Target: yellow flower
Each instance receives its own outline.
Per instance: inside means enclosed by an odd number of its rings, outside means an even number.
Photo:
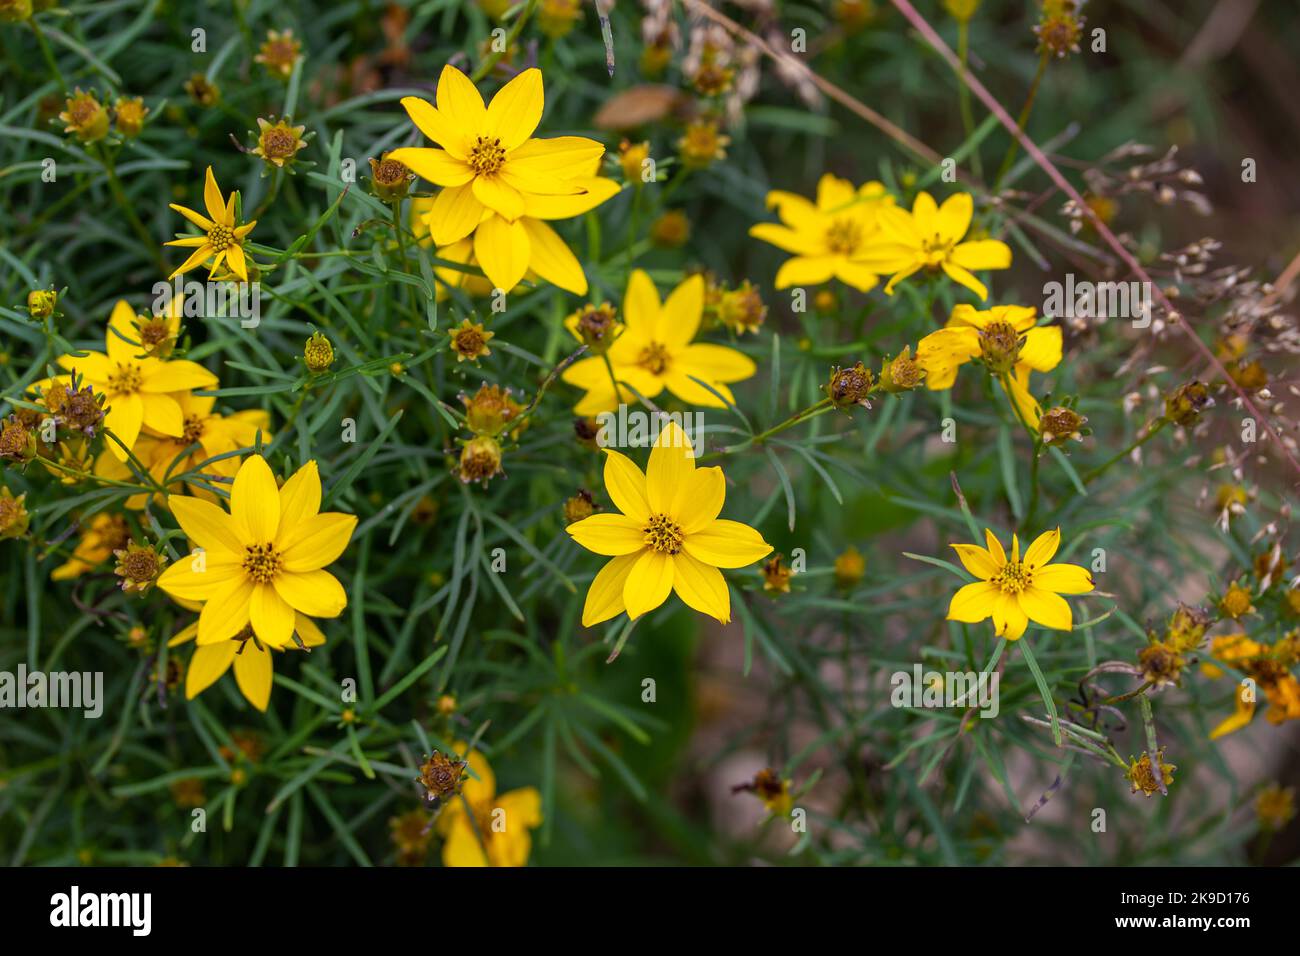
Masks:
[[[625,328],[604,356],[581,360],[563,372],[563,380],[588,392],[574,409],[581,416],[609,410],[636,398],[626,385],[650,400],[666,389],[688,404],[717,408],[727,404],[693,379],[702,380],[729,402],[735,401],[726,384],[749,378],[756,372],[755,362],[739,351],[724,346],[692,342],[700,326],[703,313],[705,281],[699,274],[684,280],[663,303],[648,273],[637,269],[631,274],[622,307]],[[620,386],[617,395],[604,359],[608,357]]]
[[[273,124],[262,117],[257,117],[257,123],[259,130],[258,144],[251,154],[261,157],[265,162],[278,168],[283,168],[285,164],[293,161],[297,152],[307,145],[302,136],[306,125],[290,126],[288,120],[282,118]]]
[[[84,92],[78,88],[73,95],[67,98],[64,112],[59,114],[59,119],[66,123],[65,132],[74,133],[79,140],[89,143],[101,139],[107,134],[110,120],[108,110],[99,101],[93,92]]]
[[[927,191],[916,196],[911,212],[895,207],[884,208],[880,214],[882,235],[873,255],[872,265],[877,273],[894,273],[884,288],[891,295],[896,284],[921,269],[942,270],[954,281],[973,291],[984,301],[988,296],[987,289],[971,272],[975,270],[1006,269],[1011,265],[1011,250],[1004,242],[993,240],[961,241],[968,231],[973,213],[973,199],[968,193],[954,194],[939,207]]]
[[[288,79],[292,73],[293,67],[301,57],[301,44],[293,35],[292,28],[284,31],[268,30],[265,38],[254,61],[262,64],[270,75],[282,79]]]
[[[688,169],[705,169],[716,161],[726,160],[726,148],[731,142],[730,137],[721,134],[716,121],[712,119],[699,119],[688,123],[683,136],[678,142],[683,166]]]
[[[926,387],[931,390],[951,389],[961,364],[978,359],[1004,387],[1010,386],[1010,396],[1020,415],[1036,430],[1043,411],[1028,388],[1030,371],[1046,372],[1055,368],[1062,359],[1062,334],[1059,326],[1036,326],[1034,308],[1018,306],[998,306],[979,312],[969,305],[962,304],[955,307],[945,328],[927,335],[918,345],[916,360],[926,372]]]
[[[531,849],[531,831],[542,823],[540,794],[534,787],[525,787],[497,795],[494,772],[480,753],[473,751],[465,758],[471,772],[464,777],[460,796],[449,799],[437,819],[436,828],[443,838],[442,863],[449,867],[518,867],[526,865]]]
[[[209,272],[211,277],[224,261],[232,273],[244,282],[248,281],[247,263],[242,246],[243,240],[256,225],[256,221],[240,225],[235,223],[235,193],[231,193],[228,201],[224,201],[210,166],[206,170],[204,193],[205,207],[211,219],[178,204],[169,204],[170,208],[179,213],[206,233],[202,237],[181,237],[165,244],[171,246],[195,248],[188,259],[167,278],[172,278],[213,259]]]
[[[233,456],[214,461],[209,460],[253,445],[260,430],[264,441],[271,441],[269,413],[262,409],[245,410],[226,416],[214,412],[215,396],[197,396],[181,392],[172,396],[180,406],[184,424],[183,435],[176,437],[144,433],[133,450],[157,484],[174,484],[177,476],[189,471],[199,471],[199,476],[213,483],[226,484],[237,474],[242,458]],[[95,463],[95,474],[112,479],[130,480],[130,469],[114,456],[104,452]],[[186,486],[191,495],[215,502],[218,496],[202,485],[190,481]],[[138,510],[158,496],[143,493],[128,498],[125,504],[128,509]],[[194,444],[198,447],[186,453]]]
[[[138,135],[142,131],[146,116],[150,111],[144,104],[141,97],[119,97],[116,101],[114,108],[115,127],[125,137],[132,138]]]
[[[262,455],[251,455],[242,463],[231,487],[229,515],[217,505],[201,499],[170,495],[167,504],[183,530],[202,553],[175,563],[159,578],[159,587],[175,598],[205,602],[198,624],[199,647],[230,640],[249,623],[260,643],[279,648],[291,643],[296,614],[330,618],[340,615],[348,601],[340,582],[324,568],[341,556],[355,528],[357,517],[335,512],[320,513],[321,485],[315,460],[309,461],[280,487]]]
[[[185,424],[181,405],[172,393],[215,387],[217,377],[197,363],[186,360],[166,361],[150,357],[139,357],[142,350],[138,343],[135,311],[124,301],[119,301],[112,312],[106,336],[106,353],[90,351],[80,356],[69,354],[58,358],[58,364],[107,397],[107,408],[103,423],[121,443],[110,441],[107,446],[119,461],[127,461],[127,449],[133,448],[144,426],[161,435],[179,437],[183,435]],[[46,389],[55,384],[68,385],[71,376],[60,376],[37,384]]]
[[[532,268],[545,278],[550,262],[552,230],[527,224],[523,220],[566,218],[590,208],[587,186],[573,180],[592,176],[605,147],[584,137],[532,138],[543,112],[544,97],[541,72],[535,68],[523,71],[502,88],[486,107],[470,79],[450,64],[443,69],[436,93],[437,106],[415,96],[401,100],[415,126],[443,148],[402,148],[389,155],[441,188],[427,217],[435,244],[447,246],[476,232],[475,251],[489,278],[500,288],[511,289],[522,277],[535,257],[543,264]],[[529,252],[534,242],[543,245],[538,257]],[[568,211],[565,199],[573,203],[577,211]]]
[[[267,709],[273,681],[273,667],[270,646],[261,642],[250,626],[244,625],[237,633],[216,643],[197,646],[190,660],[186,676],[185,698],[192,699],[223,676],[233,665],[237,684],[244,697],[261,712]],[[325,644],[325,637],[316,624],[303,614],[295,612],[293,628],[305,649]],[[194,622],[175,635],[169,642],[170,648],[194,639],[200,631],[200,622]],[[180,604],[192,610],[200,610],[200,605],[194,602],[181,600]],[[282,653],[286,647],[274,647]]]
[[[1020,639],[1031,621],[1049,629],[1069,631],[1073,626],[1071,607],[1060,595],[1089,593],[1094,587],[1088,571],[1078,565],[1049,563],[1060,546],[1060,528],[1040,535],[1027,549],[1022,560],[1017,536],[1013,534],[1013,549],[1009,560],[1000,543],[990,530],[986,529],[987,550],[975,544],[952,544],[965,568],[980,580],[962,587],[951,599],[947,619],[960,622],[978,623],[992,616],[997,636],[1012,640]]]
[[[84,530],[71,558],[51,572],[51,580],[67,580],[77,577],[104,562],[116,551],[126,547],[130,542],[130,530],[124,515],[99,513],[92,518],[88,527]]]
[[[743,568],[761,559],[773,551],[758,531],[743,523],[719,518],[725,495],[725,480],[720,467],[696,468],[694,450],[686,433],[670,420],[659,434],[644,474],[627,456],[605,448],[604,480],[606,491],[619,512],[600,513],[568,526],[565,530],[585,549],[614,558],[593,579],[583,610],[583,627],[591,627],[625,611],[632,620],[660,606],[673,590],[690,607],[725,624],[730,621],[730,594],[719,568]]]
[[[770,192],[765,200],[768,208],[775,209],[784,224],[760,223],[750,228],[749,235],[795,255],[778,270],[775,283],[777,289],[800,285],[816,285],[837,279],[861,291],[867,291],[878,283],[877,272],[864,264],[879,234],[879,214],[881,209],[893,206],[894,201],[880,182],[868,182],[855,191],[849,181],[825,173],[818,183],[816,205],[800,195],[781,191]]]

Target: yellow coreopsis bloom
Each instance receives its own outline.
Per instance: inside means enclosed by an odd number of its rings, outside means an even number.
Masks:
[[[233,666],[237,684],[244,697],[261,712],[267,709],[273,681],[272,648],[259,640],[248,624],[230,639],[195,648],[187,667],[185,691],[187,699],[192,699],[219,679]],[[300,613],[295,613],[294,630],[305,649],[325,644],[325,636],[311,619]],[[199,624],[196,620],[170,639],[168,647],[174,647],[194,639],[198,635]],[[180,600],[181,605],[191,610],[201,610],[201,604]],[[276,647],[276,651],[282,652],[290,648]]]
[[[256,224],[256,220],[240,225],[235,222],[235,192],[231,193],[228,200],[224,200],[210,166],[205,171],[204,201],[208,217],[178,204],[169,204],[170,208],[179,213],[204,232],[204,236],[179,238],[165,243],[170,246],[192,248],[196,251],[170,275],[169,279],[182,274],[212,259],[209,275],[214,274],[224,261],[230,271],[242,281],[248,281],[247,261],[242,246],[243,241]]]
[[[951,599],[947,619],[967,623],[978,623],[992,616],[997,636],[1012,640],[1020,639],[1031,620],[1049,629],[1070,631],[1074,625],[1070,605],[1059,595],[1088,593],[1095,589],[1089,571],[1077,565],[1050,563],[1060,545],[1060,528],[1039,535],[1021,558],[1018,536],[1014,535],[1010,559],[992,532],[986,528],[987,549],[973,544],[952,544],[965,568],[980,580],[962,587]]]
[[[478,751],[471,751],[465,759],[474,776],[466,774],[460,795],[448,798],[435,826],[444,840],[442,851],[443,865],[450,867],[520,867],[526,865],[531,849],[531,830],[542,824],[540,793],[533,787],[525,787],[497,795],[494,771]]]
[[[877,271],[865,264],[879,233],[879,210],[895,203],[880,182],[869,182],[854,190],[851,183],[827,173],[818,182],[816,204],[797,194],[781,191],[769,192],[766,198],[768,208],[775,209],[784,224],[760,223],[751,227],[749,235],[795,255],[778,270],[775,283],[777,289],[800,285],[816,285],[837,279],[861,291],[867,291],[878,283]]]
[[[732,348],[708,343],[692,343],[703,317],[705,282],[699,274],[686,279],[662,302],[651,278],[641,269],[631,273],[622,308],[624,329],[604,357],[587,358],[574,364],[561,375],[564,381],[588,392],[574,409],[580,415],[594,415],[635,399],[629,386],[646,399],[657,397],[665,388],[683,401],[698,406],[721,408],[727,404],[693,379],[706,382],[730,403],[735,399],[726,384],[746,379],[755,374],[756,365],[749,357]],[[604,359],[608,357],[619,385],[617,394]]]
[[[248,624],[262,644],[282,648],[291,642],[297,613],[326,618],[337,617],[347,605],[347,597],[339,581],[324,568],[341,556],[358,521],[355,516],[334,512],[320,513],[321,485],[315,460],[309,461],[280,487],[262,455],[251,455],[242,462],[231,489],[229,511],[202,499],[170,495],[167,504],[188,537],[202,551],[167,568],[157,585],[174,598],[205,602],[199,621],[198,642],[200,647],[231,639]]]
[[[954,281],[974,292],[983,300],[988,298],[987,288],[971,273],[978,270],[1007,269],[1011,263],[1011,250],[1005,243],[997,240],[961,241],[969,229],[973,214],[973,200],[969,193],[956,193],[938,207],[928,192],[921,192],[916,197],[911,212],[892,206],[880,210],[881,235],[870,264],[876,272],[893,274],[885,287],[885,292],[892,295],[895,285],[921,269],[942,270]]]
[[[625,612],[633,620],[661,605],[673,590],[690,607],[725,624],[730,621],[730,593],[719,568],[744,568],[773,551],[757,530],[740,522],[719,518],[725,496],[725,480],[720,467],[697,468],[691,440],[676,423],[668,421],[657,438],[645,474],[623,454],[605,448],[604,480],[606,491],[619,513],[599,513],[567,526],[566,531],[585,549],[614,558],[594,578],[585,600],[582,623],[587,628]]]
[[[119,461],[127,461],[127,449],[133,448],[144,426],[157,434],[176,437],[183,436],[185,424],[182,408],[174,393],[214,387],[218,378],[198,363],[186,360],[163,360],[142,355],[144,348],[139,342],[135,311],[124,301],[119,301],[111,314],[106,335],[106,353],[88,352],[81,356],[69,354],[58,358],[58,364],[108,398],[104,424],[122,444],[110,440],[106,445]],[[71,376],[59,376],[37,384],[44,389],[55,383],[68,384]]]
[[[214,412],[216,397],[177,393],[174,397],[181,407],[184,423],[183,434],[178,437],[142,434],[134,451],[156,482],[162,484],[170,472],[173,477],[202,467],[202,475],[209,479],[234,479],[242,460],[241,456],[233,456],[214,461],[209,460],[253,445],[260,431],[264,441],[271,441],[269,412],[262,409],[243,410],[226,416]],[[95,473],[108,478],[129,479],[131,474],[125,464],[104,452],[96,462]],[[216,501],[216,495],[201,485],[189,482],[186,487],[191,495],[211,501]],[[126,506],[131,509],[143,508],[152,495],[142,493],[127,499]],[[178,457],[196,445],[194,449],[178,461]]]
[[[1037,429],[1042,408],[1029,391],[1030,371],[1046,372],[1055,368],[1062,360],[1062,333],[1058,326],[1037,326],[1034,307],[997,306],[985,311],[977,311],[971,305],[961,304],[955,307],[945,328],[927,335],[918,344],[916,360],[926,373],[925,384],[929,390],[951,389],[961,365],[977,359],[1004,385],[1019,412],[1030,426]]]
[[[582,190],[567,183],[568,179],[587,174],[591,162],[603,154],[604,146],[584,137],[532,138],[543,112],[544,98],[541,70],[528,68],[505,85],[486,107],[473,82],[454,66],[446,65],[441,73],[436,94],[437,106],[417,97],[403,97],[402,104],[416,127],[443,148],[404,148],[393,151],[389,156],[445,190],[439,195],[431,213],[435,243],[443,246],[470,234],[490,210],[511,224],[527,213],[526,202],[532,197],[579,194]]]
[[[70,580],[107,561],[116,551],[127,547],[131,540],[130,528],[125,517],[119,514],[101,513],[93,516],[88,526],[84,529],[70,559],[52,571],[50,576],[52,580]]]

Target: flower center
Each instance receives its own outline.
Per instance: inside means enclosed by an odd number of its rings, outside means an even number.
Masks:
[[[186,445],[192,444],[199,441],[204,432],[204,423],[198,416],[187,416],[185,419],[183,433],[183,440]]]
[[[110,373],[107,383],[109,391],[117,393],[127,394],[136,392],[141,388],[142,378],[139,367],[132,363],[119,363],[115,372]]]
[[[263,584],[270,583],[279,571],[281,562],[281,555],[275,551],[273,544],[267,544],[247,545],[243,568],[255,582]]]
[[[922,240],[922,249],[928,258],[928,264],[932,266],[939,266],[949,255],[953,246],[953,241],[945,240],[940,234],[935,233],[932,239]]]
[[[1032,569],[1022,562],[1007,563],[992,581],[1006,594],[1018,594],[1032,586]]]
[[[979,338],[982,359],[993,373],[999,374],[1009,371],[1014,365],[1018,357],[1021,346],[1020,334],[1010,323],[1000,321],[991,323],[979,331]]]
[[[287,130],[279,126],[269,128],[263,133],[261,141],[264,152],[269,156],[275,158],[286,158],[293,155],[297,149],[297,137]]]
[[[239,244],[230,228],[222,224],[215,224],[208,232],[208,240],[217,252],[223,251],[233,245]]]
[[[496,173],[504,163],[507,151],[502,147],[498,138],[490,138],[479,135],[470,150],[467,161],[478,175],[490,175]]]
[[[841,255],[851,255],[856,251],[862,240],[862,228],[858,223],[850,219],[836,219],[825,232],[825,241],[828,249],[831,253]]]
[[[671,357],[665,346],[656,342],[650,342],[641,352],[637,361],[638,365],[655,375],[663,375],[667,368]]]
[[[676,554],[681,551],[684,536],[680,526],[665,514],[657,514],[652,516],[644,530],[644,543],[657,552],[669,554]]]

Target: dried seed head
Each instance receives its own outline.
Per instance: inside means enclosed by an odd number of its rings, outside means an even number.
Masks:
[[[1080,430],[1087,421],[1086,417],[1080,415],[1071,408],[1063,406],[1057,406],[1046,411],[1040,419],[1039,430],[1044,443],[1048,445],[1061,444],[1069,440],[1082,441],[1083,436]]]
[[[143,594],[148,591],[161,573],[167,562],[165,557],[150,547],[130,542],[126,548],[113,551],[117,561],[114,574],[123,579],[120,583],[123,591]]]
[[[1205,409],[1213,407],[1214,402],[1206,385],[1198,381],[1193,381],[1180,386],[1165,397],[1165,418],[1172,423],[1185,427],[1194,425],[1200,420],[1201,414]]]
[[[880,386],[884,391],[894,394],[912,390],[921,385],[925,377],[925,371],[911,355],[910,346],[906,346],[896,357],[883,363],[880,378]]]
[[[1140,760],[1131,758],[1131,763],[1127,776],[1132,785],[1131,793],[1136,793],[1140,790],[1147,798],[1162,790],[1162,783],[1165,788],[1173,782],[1173,771],[1177,769],[1175,765],[1167,764],[1163,761],[1164,747],[1156,753],[1156,763],[1161,778],[1157,780],[1155,768],[1150,755],[1144,752]]]
[[[29,525],[29,516],[25,508],[25,494],[14,497],[7,486],[0,486],[0,539],[16,538],[25,534]]]
[[[580,489],[576,494],[565,501],[563,513],[566,525],[575,523],[591,516],[597,509],[592,496],[588,491]]]
[[[764,563],[761,570],[765,591],[774,594],[789,593],[792,573],[791,569],[783,563],[781,553],[776,553]]]
[[[463,783],[463,773],[467,763],[462,760],[449,758],[435,750],[421,766],[418,780],[426,789],[426,797],[430,802],[446,800],[460,793]]]
[[[502,455],[500,446],[495,439],[489,436],[477,436],[465,443],[462,449],[459,465],[459,478],[464,483],[481,482],[485,486],[492,477],[501,472]]]
[[[372,175],[372,191],[384,202],[395,202],[405,197],[413,179],[413,175],[408,168],[400,162],[390,158],[389,153],[384,152],[379,160],[369,159]]]
[[[874,386],[873,374],[860,361],[850,368],[833,367],[826,390],[832,403],[836,408],[847,408],[854,405],[870,406],[868,398]]]

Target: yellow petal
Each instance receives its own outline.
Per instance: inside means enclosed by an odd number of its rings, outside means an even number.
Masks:
[[[273,670],[270,651],[256,647],[255,642],[249,641],[244,644],[242,649],[234,658],[234,669],[237,683],[244,696],[254,707],[263,712],[267,709],[273,681]]]
[[[179,213],[190,222],[206,232],[211,229],[215,224],[212,220],[186,207],[176,204],[169,204],[169,208]],[[206,237],[198,237],[202,242],[207,242]],[[172,245],[177,243],[168,242],[167,245]]]
[[[233,520],[224,510],[216,505],[198,498],[170,495],[167,501],[168,507],[190,540],[207,552],[208,562],[229,555],[230,560],[242,559],[245,552],[245,546],[239,537]]]
[[[1025,552],[1024,563],[1033,568],[1048,564],[1059,548],[1060,540],[1060,527],[1043,533],[1038,536]]]
[[[646,549],[632,566],[624,586],[623,596],[628,616],[634,620],[658,607],[666,600],[672,589],[674,574],[673,555]]]
[[[629,572],[640,556],[640,551],[612,558],[595,576],[586,596],[582,618],[582,627],[591,627],[616,616],[624,611],[623,591]]]
[[[209,216],[214,223],[226,224],[226,206],[214,176],[211,166],[208,166],[205,173],[204,196],[205,206]]]
[[[686,432],[675,422],[668,420],[661,429],[649,458],[647,470],[647,498],[652,514],[670,514],[678,492],[683,484],[695,470],[694,451]]]
[[[853,203],[856,197],[856,193],[851,183],[830,173],[825,173],[819,180],[817,187],[817,195],[816,204],[819,210],[824,212],[837,211]]]
[[[220,678],[230,666],[235,657],[238,646],[235,641],[224,641],[218,644],[197,647],[189,661],[186,677],[186,698],[192,699]]]
[[[733,382],[753,377],[757,369],[753,360],[743,353],[733,348],[709,343],[697,343],[686,346],[675,358],[675,364],[690,374],[708,381]]]
[[[703,276],[697,273],[679,284],[669,295],[660,311],[658,320],[651,333],[652,338],[671,347],[684,347],[695,337],[701,321],[703,309],[705,285]]]
[[[973,199],[969,193],[956,193],[948,198],[937,211],[937,230],[944,240],[955,243],[964,236],[969,228],[973,213]]]
[[[185,421],[179,403],[169,395],[145,393],[140,394],[142,406],[142,424],[165,435],[179,437],[184,433]]]
[[[325,642],[325,636],[319,627],[312,619],[301,613],[295,613],[295,629],[306,647],[322,646]]]
[[[640,551],[646,547],[644,526],[641,522],[621,514],[599,513],[567,526],[566,530],[576,542],[586,549],[595,553],[610,556],[618,556]]]
[[[552,227],[540,220],[523,216],[519,221],[527,236],[530,248],[529,267],[540,277],[558,287],[576,295],[586,295],[588,284],[581,265],[573,253]]]
[[[993,559],[987,550],[977,545],[967,544],[952,545],[965,569],[978,578],[986,580],[995,576],[1001,568]]]
[[[451,245],[470,235],[482,220],[486,211],[484,206],[474,195],[472,187],[467,185],[443,189],[434,200],[427,220],[434,243],[439,247]]]
[[[1244,692],[1245,688],[1239,685],[1235,697],[1235,712],[1215,727],[1210,734],[1210,739],[1215,739],[1234,732],[1248,725],[1253,717],[1255,709],[1255,701],[1246,699]]]
[[[106,428],[111,431],[118,441],[107,440],[108,447],[120,461],[126,461],[128,456],[126,450],[134,447],[139,434],[143,418],[143,403],[139,395],[135,393],[113,397],[107,410],[104,421]]]
[[[474,237],[475,255],[486,276],[497,288],[507,291],[514,289],[528,269],[531,248],[528,234],[519,222],[509,222],[499,216],[492,216],[480,225]]]
[[[989,617],[1001,595],[1000,589],[995,585],[987,581],[980,581],[963,586],[952,597],[947,615],[948,620],[969,623],[977,623]]]
[[[517,166],[536,173],[551,173],[563,179],[573,180],[584,178],[582,171],[603,155],[605,148],[601,143],[585,137],[571,136],[562,136],[545,139],[531,139],[511,152],[507,160],[506,166]]]
[[[703,530],[717,518],[723,506],[725,498],[725,478],[720,467],[697,468],[685,477],[679,488],[670,511],[685,535]]]
[[[242,247],[238,245],[230,245],[226,251],[226,261],[232,273],[244,282],[248,282],[247,263]]]
[[[321,501],[322,492],[317,463],[312,458],[291,476],[279,490],[280,507],[280,528],[283,535],[290,535],[297,526],[318,513]]]
[[[623,304],[624,319],[629,330],[644,330],[647,336],[649,330],[656,327],[661,306],[658,293],[651,278],[644,270],[636,269],[630,274]]]
[[[990,555],[998,566],[1000,568],[1006,564],[1007,560],[1005,552],[1002,546],[991,530],[986,528],[986,546]]]
[[[1072,611],[1068,603],[1056,593],[1033,586],[1018,594],[1019,606],[1028,618],[1043,626],[1057,630],[1072,630]]]
[[[1017,640],[1022,636],[1028,625],[1028,618],[1015,595],[1002,593],[995,599],[992,614],[996,635],[1011,640]]]
[[[687,366],[678,363],[663,376],[664,383],[671,392],[687,404],[712,408],[724,408],[728,403],[735,404],[734,396],[728,387],[720,381],[712,380]],[[700,379],[710,387],[706,388],[694,379]]]
[[[955,264],[949,259],[942,263],[943,270],[952,280],[974,292],[982,300],[987,300],[988,294],[986,286],[982,283],[969,271]]]
[[[1057,367],[1062,359],[1063,350],[1061,329],[1056,326],[1034,327],[1028,331],[1018,357],[1018,363],[1022,363],[1039,372],[1047,372]]]
[[[1050,564],[1034,570],[1033,583],[1035,587],[1063,594],[1079,594],[1091,592],[1094,588],[1094,584],[1089,573],[1085,568],[1070,564]]]
[[[486,130],[487,113],[481,96],[469,78],[455,67],[447,64],[440,75],[436,95],[437,109],[469,137]]]
[[[143,351],[136,326],[136,311],[124,300],[119,300],[115,305],[110,316],[106,332],[106,351],[108,358],[117,363],[137,363],[137,358]]]
[[[639,524],[644,524],[650,517],[645,476],[637,465],[624,455],[611,449],[605,449],[605,461],[603,475],[605,489],[611,500],[620,512]]]
[[[199,247],[179,266],[168,276],[169,280],[199,266],[215,253],[215,248],[207,240]]]
[[[265,644],[272,647],[283,647],[291,642],[295,623],[294,611],[279,593],[276,587],[268,583],[256,583],[252,590],[249,605],[249,619],[258,638]]]
[[[215,387],[218,383],[218,377],[199,364],[188,360],[172,360],[174,361],[141,363],[146,370],[142,374],[141,392],[168,393]]]
[[[503,147],[508,151],[520,146],[532,135],[540,121],[544,106],[544,96],[541,70],[530,67],[518,74],[495,95],[487,109],[487,123],[489,134],[499,138]]]
[[[835,274],[835,258],[828,256],[800,256],[786,261],[779,269],[774,281],[776,289],[783,289],[795,286],[807,286],[818,285],[828,282]]]
[[[460,868],[487,867],[488,863],[471,824],[468,819],[460,819],[455,826],[451,827],[444,840],[442,851],[442,862],[445,867]]]
[[[244,576],[242,565],[234,556],[223,552],[214,551],[203,556],[202,570],[195,570],[196,556],[186,555],[166,568],[158,580],[158,586],[173,598],[200,601],[205,601],[237,579]],[[197,501],[197,499],[182,499],[188,501]]]
[[[730,599],[729,590],[722,574],[717,568],[700,561],[684,551],[673,556],[673,589],[685,604],[695,610],[714,618],[724,625],[730,622]]]
[[[251,455],[242,464],[232,486],[230,506],[235,532],[241,541],[247,545],[265,545],[275,542],[280,519],[280,506],[279,491],[273,473],[261,455]]]
[[[289,572],[306,572],[326,567],[341,555],[349,542],[357,524],[356,516],[333,512],[325,512],[310,517],[287,531],[286,535],[277,541],[277,547],[282,553],[281,570]]]
[[[1012,260],[1011,250],[1005,243],[995,240],[980,240],[961,243],[954,247],[948,257],[952,262],[968,270],[993,270],[1010,268]]]
[[[341,614],[347,604],[347,598],[342,586],[330,572],[323,570],[305,572],[280,572],[273,580],[274,588],[287,604],[295,610],[312,617],[333,618]]]
[[[914,200],[911,217],[916,231],[920,237],[931,237],[940,231],[938,215],[938,208],[932,196],[927,192],[921,191]]]
[[[249,621],[249,604],[253,591],[253,582],[245,575],[239,575],[215,592],[207,599],[199,618],[198,645],[204,646],[233,638]]]
[[[825,251],[825,243],[821,236],[807,232],[798,232],[785,226],[772,223],[759,223],[750,228],[749,235],[753,237],[797,256],[819,256]]]
[[[439,144],[457,159],[465,159],[467,154],[465,136],[450,119],[437,110],[435,106],[422,98],[409,96],[401,99],[401,104],[414,124],[426,137]]]
[[[771,553],[773,549],[754,528],[736,521],[725,519],[717,519],[700,531],[691,533],[685,537],[683,545],[685,551],[701,561],[719,568],[739,568],[747,566]]]
[[[475,178],[475,170],[463,160],[456,157],[447,150],[421,147],[407,147],[393,151],[388,158],[405,165],[427,181],[443,187],[455,187],[465,185]]]
[[[621,191],[620,184],[611,179],[592,176],[568,180],[569,185],[581,188],[583,192],[567,195],[545,195],[530,193],[524,195],[524,213],[527,217],[547,220],[565,219],[584,214],[605,202]]]
[[[879,284],[879,276],[876,269],[860,263],[848,260],[839,259],[834,266],[834,277],[860,291],[865,292]]]

